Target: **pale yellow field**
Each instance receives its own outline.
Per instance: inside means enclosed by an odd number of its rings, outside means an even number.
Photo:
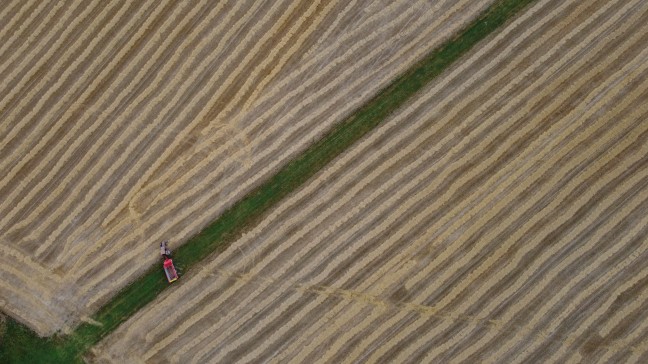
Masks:
[[[332,362],[431,362],[608,363],[648,362],[648,138],[648,3],[640,0],[561,1],[540,0],[432,84],[407,105],[268,214],[262,222],[223,253],[214,256],[135,315],[93,350],[96,362]]]
[[[0,14],[0,207],[0,308],[44,335],[67,329],[94,311],[112,295],[159,259],[157,243],[168,238],[176,248],[359,106],[417,60],[458,31],[493,1],[477,1],[288,1],[91,1],[27,1],[7,1]]]

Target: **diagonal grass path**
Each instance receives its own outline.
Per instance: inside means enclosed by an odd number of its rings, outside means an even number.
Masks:
[[[181,270],[187,271],[209,255],[224,249],[245,231],[255,225],[271,207],[301,186],[322,168],[383,121],[413,95],[479,42],[534,0],[499,0],[457,35],[435,50],[394,81],[371,100],[310,147],[297,158],[285,166],[280,171],[233,206],[195,237],[176,250],[174,260]],[[68,335],[58,335],[47,338],[39,338],[31,330],[9,318],[5,320],[0,338],[0,363],[63,363],[82,362],[82,355],[90,348],[144,306],[154,300],[159,293],[169,286],[159,266],[155,265],[137,280],[125,288],[93,316],[95,324],[83,323]]]

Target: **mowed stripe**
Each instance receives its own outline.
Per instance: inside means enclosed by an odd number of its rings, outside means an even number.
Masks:
[[[174,234],[173,241],[188,238],[318,138],[430,50],[420,44],[436,46],[456,32],[491,2],[444,2],[432,6],[423,1],[415,3],[402,1],[368,7],[331,2],[222,2],[210,7],[207,1],[192,6],[169,2],[64,3],[56,17],[45,11],[40,15],[49,19],[51,33],[42,32],[48,39],[36,39],[21,54],[35,59],[6,66],[20,68],[11,82],[22,86],[4,99],[6,115],[18,121],[6,134],[14,137],[1,143],[17,157],[0,161],[5,168],[0,189],[8,198],[0,208],[4,240],[57,272],[48,294],[53,302],[70,293],[62,287],[69,278],[77,281],[77,302],[60,309],[74,311],[76,316],[88,313],[141,271],[146,264],[131,264],[149,246],[141,241]],[[212,133],[226,115],[235,121],[229,130],[235,138],[204,138],[194,151],[210,151],[205,161],[184,169],[188,173],[158,193],[149,207],[145,201],[134,201],[147,186],[161,175],[173,181],[179,170],[159,171],[166,160],[181,168],[187,157],[177,157],[178,149],[187,139]],[[204,177],[218,188],[184,188],[193,180]],[[233,146],[251,139],[255,144],[230,156]],[[229,191],[218,207],[210,204],[219,189]],[[230,100],[213,114],[217,96]],[[133,255],[118,262],[111,258],[127,250]],[[320,33],[331,37],[316,50]],[[328,22],[340,22],[345,31],[333,30]],[[34,18],[33,27],[42,26],[42,18]],[[227,161],[222,168],[214,166],[219,159]],[[113,267],[122,274],[113,280]],[[38,328],[57,325],[51,320]],[[214,144],[223,139],[226,149]],[[243,160],[250,162],[241,169],[239,162]],[[324,81],[325,87],[311,91]]]
[[[186,196],[197,195],[201,189],[200,186],[187,188],[183,189],[183,183],[175,183],[164,190],[152,203],[153,207],[159,206],[159,201],[180,194],[179,198],[174,197],[175,206],[188,198]],[[187,181],[197,173],[204,169],[212,164],[214,160],[220,160],[225,152],[233,147],[237,141],[230,140],[224,145],[219,147],[213,151],[187,175],[181,177],[181,182]],[[224,173],[227,167],[229,167],[236,161],[240,159],[239,156],[248,152],[246,150],[242,150],[224,159],[224,164],[219,163],[216,169],[207,176],[208,179],[214,179]],[[286,119],[282,118],[280,123],[272,123],[273,131],[280,130],[285,127]],[[261,114],[257,119],[262,120],[276,117],[276,115]],[[252,129],[248,128],[241,132],[242,135],[249,135]],[[171,167],[167,169],[171,174],[176,168]],[[258,122],[250,126],[258,127]],[[158,218],[154,215],[152,219],[154,221]],[[164,179],[168,178],[168,175],[163,175]],[[387,11],[386,14],[381,14],[387,18]],[[366,43],[371,38],[364,40]],[[313,82],[309,78],[308,83]],[[392,21],[397,22],[398,18]],[[168,206],[168,203],[163,205]]]
[[[391,184],[402,186],[393,199],[385,198],[392,190],[388,187],[373,196],[365,193],[366,201],[349,199],[372,182],[385,183],[379,172],[352,184],[342,172],[327,169],[321,176],[341,176],[341,181],[320,195],[313,187],[289,200],[290,208],[303,207],[301,218],[281,207],[270,215],[271,220],[245,236],[239,246],[251,252],[254,239],[262,239],[273,247],[253,258],[242,259],[242,253],[233,248],[208,265],[203,274],[218,273],[220,264],[229,263],[247,278],[230,283],[221,279],[191,300],[202,305],[196,313],[180,313],[189,320],[177,326],[167,319],[146,337],[154,346],[145,356],[153,359],[161,348],[160,335],[173,332],[162,341],[182,340],[182,349],[174,352],[174,359],[221,360],[270,358],[288,339],[292,349],[312,338],[307,350],[293,351],[301,358],[327,360],[350,347],[345,343],[378,327],[380,334],[372,337],[389,345],[375,346],[365,339],[363,347],[380,348],[372,354],[358,350],[354,354],[367,360],[475,359],[474,353],[486,347],[503,348],[485,340],[506,332],[508,339],[523,340],[539,353],[543,343],[537,327],[562,323],[545,309],[533,311],[540,320],[521,328],[521,336],[508,335],[514,319],[530,300],[542,297],[551,283],[584,257],[589,257],[611,231],[619,230],[619,244],[587,265],[565,284],[564,293],[546,303],[580,302],[620,281],[603,281],[579,295],[572,294],[590,274],[621,271],[639,262],[638,256],[626,265],[606,266],[608,260],[620,262],[624,248],[641,236],[644,218],[627,231],[623,225],[644,208],[644,199],[631,199],[645,188],[645,167],[645,149],[645,87],[640,87],[646,76],[644,53],[637,52],[644,40],[641,2],[593,4],[580,4],[572,13],[594,5],[601,10],[565,36],[564,40],[532,66],[549,71],[536,75],[528,91],[520,93],[513,85],[493,98],[517,95],[511,106],[495,113],[490,111],[497,103],[475,110],[472,104],[451,99],[446,104],[459,104],[446,123],[459,115],[473,123],[485,117],[483,133],[471,133],[446,161],[430,160],[426,168],[436,169],[437,175],[403,173]],[[408,299],[422,304],[443,315],[449,310],[475,318],[465,322],[450,313],[449,320],[422,319],[411,325],[414,315],[399,312],[386,321],[382,311],[344,302],[332,305],[328,297],[310,297],[291,286],[322,283],[364,292],[374,289],[388,297],[398,286],[398,280],[385,277],[395,271],[381,270],[381,276],[367,274],[378,270],[381,262],[398,270],[398,277],[411,277],[406,287],[414,292]],[[498,300],[488,296],[489,289],[509,276],[518,278],[510,285],[524,288],[529,297],[510,307],[510,314],[502,318],[486,313],[475,315],[471,302],[486,300],[483,304],[496,309]],[[435,257],[439,263],[399,270],[408,258],[392,246],[408,237],[408,231],[421,231],[433,228],[409,253],[424,250],[431,239],[444,243],[446,250]],[[390,165],[404,157],[396,147],[410,138],[399,132],[397,140],[377,156],[397,149],[384,163]],[[450,187],[437,197],[425,215],[416,216],[417,202],[432,199],[439,183]],[[213,328],[187,340],[188,328],[199,320],[209,320]],[[539,243],[553,236],[560,239],[539,254],[528,256],[537,245],[519,245],[524,240]],[[420,147],[425,142],[453,134],[440,124],[437,131],[410,145]],[[547,216],[571,222],[570,229],[559,234]],[[573,250],[568,243],[587,233],[592,241]],[[299,242],[313,237],[311,231],[327,242],[299,247]],[[346,154],[340,163],[350,171],[359,166]],[[472,191],[468,199],[458,200],[452,197],[462,188]],[[562,13],[567,5],[554,3],[550,18]],[[568,104],[570,111],[551,123],[546,122]],[[538,284],[523,283],[526,278],[537,281],[550,266],[550,274]],[[187,283],[177,295],[169,294],[169,300],[192,292]],[[516,249],[512,262],[501,265],[511,247]],[[533,95],[535,89],[544,89],[553,99]],[[478,157],[480,169],[462,168]],[[528,72],[520,72],[519,83],[535,71],[529,64]],[[493,319],[495,330],[485,330],[481,323]],[[508,151],[515,146],[523,153],[511,157]],[[476,235],[489,244],[475,247]],[[552,37],[536,33],[536,43]],[[595,67],[583,68],[589,58],[595,61]],[[558,318],[569,317],[571,311],[559,311]],[[499,248],[491,245],[502,238],[506,243]],[[480,170],[493,170],[492,175],[482,177]],[[499,290],[498,298],[516,293]],[[222,316],[218,307],[233,307]],[[364,158],[371,163],[375,158],[365,151]],[[184,332],[180,340],[170,328]],[[525,115],[534,115],[524,124],[519,124]],[[261,277],[270,275],[273,281],[266,284]],[[527,347],[514,345],[517,354]],[[626,312],[637,313],[637,303]],[[473,149],[462,150],[474,139]],[[514,273],[517,266],[523,267],[523,274]],[[522,129],[508,130],[512,125],[522,125]],[[430,173],[420,163],[419,172]],[[466,250],[461,259],[454,252]],[[630,62],[620,57],[631,53]],[[515,225],[512,236],[504,234]],[[355,217],[364,210],[369,216]],[[157,317],[142,315],[143,321]],[[326,311],[325,325],[319,322]],[[566,48],[572,41],[578,48]],[[457,200],[466,206],[452,206]],[[442,180],[451,176],[451,185]],[[343,207],[353,212],[341,214]],[[471,113],[461,112],[470,105]],[[342,333],[335,327],[349,328]],[[480,186],[470,186],[477,179]]]
[[[37,25],[35,29],[31,29],[26,41],[22,42],[19,47],[5,64],[0,65],[0,75],[3,79],[0,83],[0,95],[4,95],[0,100],[0,109],[5,114],[12,111],[9,115],[2,115],[8,119],[11,128],[7,136],[1,140],[0,151],[7,152],[6,147],[7,143],[18,136],[14,131],[23,129],[17,127],[14,116],[16,111],[22,111],[26,100],[20,98],[25,92],[25,82],[33,83],[36,74],[44,72],[42,68],[37,66],[38,63],[43,63],[46,57],[42,55],[51,48],[54,38],[74,14],[75,6],[62,1],[55,4],[44,2],[40,5],[50,5],[42,10],[47,15],[42,19],[33,19]],[[17,99],[12,110],[7,110],[8,103]],[[2,172],[6,171],[3,165]],[[30,95],[26,98],[30,101]]]
[[[27,33],[39,34],[51,19],[56,15],[56,11],[50,10],[62,8],[65,4],[61,2],[57,4],[45,2],[35,2],[34,6],[30,7],[23,7],[18,15],[13,21],[17,22],[20,20],[20,28],[13,32],[9,41],[3,44],[4,47],[9,47]],[[35,41],[38,38],[35,36],[31,38],[27,37],[28,41],[19,45],[17,50],[5,61],[0,64],[0,75],[7,76],[3,73],[8,70],[9,65],[13,64]],[[25,20],[20,17],[26,13],[29,14]],[[7,50],[1,48],[4,54]],[[7,80],[3,76],[3,81]]]
[[[446,299],[449,300],[453,297],[449,296],[445,296],[449,298]],[[508,226],[503,222],[501,225],[504,226]]]
[[[15,29],[16,24],[20,24],[25,25],[20,22],[21,18],[28,10],[40,2],[34,1],[14,1],[12,6],[5,6],[0,12],[0,24],[3,24],[0,28],[0,39],[3,43],[0,47],[0,64],[4,63],[6,56],[10,55],[5,50],[11,46],[10,41],[19,29]]]
[[[400,150],[392,159],[386,159],[384,164],[378,163],[385,159],[386,152],[373,154],[371,159],[361,161],[368,166],[361,166],[368,175],[361,183],[351,186],[355,179],[351,174],[344,174],[341,180],[346,181],[327,193],[331,196],[334,193],[338,194],[342,189],[346,191],[342,197],[335,196],[335,205],[329,206],[321,217],[325,218],[333,213],[352,196],[363,190],[369,182],[416,149],[420,144],[409,141],[402,142],[420,132],[424,140],[431,138],[441,129],[442,125],[431,129],[427,123],[425,128],[420,127],[421,122],[417,123],[418,130],[412,131],[408,130],[408,135],[401,135],[403,131],[393,126],[396,122],[392,122],[389,130],[389,134],[400,132],[400,134],[390,138],[394,149]],[[258,228],[244,237],[245,241],[260,238],[261,231],[270,229],[273,233],[270,237],[264,236],[265,240],[273,240],[280,231],[293,228],[297,224],[301,224],[299,217],[294,216],[278,229],[272,226],[271,220],[278,218],[280,212],[284,214],[281,218],[294,209],[297,198],[293,198],[283,205],[272,215],[272,219],[265,220]],[[322,175],[322,180],[318,180],[318,184],[309,185],[298,194],[300,202],[308,195],[321,187],[321,181],[327,178],[337,178],[338,172],[329,168]],[[439,90],[437,85],[426,99],[419,100],[404,112],[399,114],[394,121],[401,122],[408,117],[424,103],[430,102]],[[381,128],[371,138],[364,141],[360,144],[363,151],[370,145],[369,141],[374,142],[387,133],[387,129]],[[241,257],[236,254],[227,254],[233,251],[227,251],[218,259],[230,259],[222,261],[228,265],[232,265],[231,258]],[[309,214],[321,205],[299,206],[300,214]],[[345,164],[356,162],[350,157],[358,157],[350,152],[341,157]],[[465,71],[464,66],[455,71],[453,77]],[[441,105],[447,105],[450,101],[447,97]],[[268,247],[267,252],[275,251],[275,247]],[[394,185],[399,181],[395,181],[388,186]],[[439,84],[446,85],[447,81]],[[425,155],[432,156],[433,152]],[[323,198],[322,205],[326,203]],[[373,197],[366,200],[371,201]],[[300,210],[305,207],[307,210]]]
[[[235,24],[229,24],[226,22],[219,23],[218,27],[211,29],[209,35],[203,38],[200,43],[192,49],[192,56],[189,58],[199,60],[198,64],[185,63],[181,72],[192,71],[191,75],[191,79],[176,77],[175,79],[182,83],[177,87],[181,87],[186,91],[207,68],[219,57],[223,57],[228,34],[232,34],[241,29],[253,16],[260,5],[255,5],[250,14],[248,17],[227,17]],[[218,46],[212,49],[210,56],[198,59],[197,55],[203,51],[209,49],[210,42],[222,29],[227,29],[226,33],[218,38]],[[113,209],[108,218],[116,212],[122,210],[121,205],[115,206],[112,205],[101,210],[103,211]],[[227,9],[233,14],[244,10],[243,4],[239,2],[234,9]],[[113,231],[123,228],[123,224],[113,228]],[[193,36],[198,36],[201,29],[197,29]],[[128,201],[131,192],[121,201]],[[235,53],[229,60],[230,64],[237,54]],[[210,16],[211,22],[217,14],[215,13]],[[196,124],[196,118],[193,118],[190,123]],[[76,254],[76,250],[71,250],[69,254]],[[215,84],[214,77],[209,84]],[[143,180],[147,180],[147,175],[145,172]],[[167,110],[172,104],[167,104]],[[124,181],[130,180],[125,177]],[[207,27],[207,22],[203,26]],[[133,129],[134,134],[137,130]],[[166,136],[170,135],[167,131]],[[197,99],[192,100],[195,103]],[[160,138],[164,141],[166,138]],[[115,192],[120,189],[114,189]],[[173,93],[178,95],[181,93]],[[191,128],[183,128],[186,130]],[[100,244],[97,248],[101,248]],[[149,166],[148,170],[152,169]],[[110,236],[111,232],[107,234]]]
[[[50,185],[58,179],[51,178],[59,172],[61,167],[68,165],[69,158],[76,152],[78,152],[78,144],[85,140],[78,136],[86,136],[92,132],[96,132],[96,128],[97,120],[95,119],[89,128],[87,124],[81,123],[77,123],[66,135],[68,143],[72,143],[72,148],[66,149],[63,157],[58,160],[53,159],[54,153],[49,154],[49,157],[39,164],[44,167],[49,165],[56,160],[55,168],[47,169],[48,173],[42,181],[34,188],[30,192],[22,201],[26,205],[31,204],[32,200],[38,193],[42,193],[48,182]],[[136,40],[145,33],[140,27],[152,26],[167,4],[162,3],[154,8],[141,8],[140,13],[135,15],[126,13],[132,9],[124,8],[120,9],[122,14],[126,14],[132,22],[122,29],[126,32],[139,28],[137,34],[134,35]],[[36,210],[32,211],[29,216],[36,214],[42,215],[42,211],[53,203],[52,199],[61,198],[61,191],[68,187],[67,180],[57,184],[55,190],[46,197]],[[129,52],[129,48],[122,48],[120,53],[113,60],[112,66],[118,66],[122,57],[126,57]],[[66,124],[59,119],[56,124],[57,128],[49,131],[46,137],[53,138],[56,134],[58,128]],[[109,67],[105,67],[101,76],[109,77],[113,70]],[[59,152],[67,143],[57,143],[54,152]],[[76,176],[81,168],[75,168],[72,173],[68,174],[67,179]],[[86,89],[85,95],[89,95],[97,91],[94,87],[93,89]],[[112,45],[120,39],[114,36],[111,40]],[[107,26],[105,35],[108,35],[111,28]],[[144,18],[149,19],[143,24],[139,23]],[[11,213],[17,213],[18,209],[14,209]],[[20,190],[15,190],[14,194],[20,193]],[[86,128],[85,132],[81,132],[85,126]],[[47,145],[44,141],[41,145]],[[109,46],[106,50],[112,49]],[[117,121],[116,125],[120,125]],[[53,187],[47,187],[49,189]]]

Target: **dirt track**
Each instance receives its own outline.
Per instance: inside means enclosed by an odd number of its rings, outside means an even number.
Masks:
[[[364,102],[406,68],[458,30],[492,1],[445,1],[432,6],[426,2],[308,1],[243,2],[237,1],[186,3],[170,1],[132,1],[90,2],[71,0],[64,2],[19,1],[0,12],[0,83],[0,156],[0,232],[0,268],[5,279],[0,284],[1,308],[45,335],[63,329],[92,312],[120,288],[157,260],[156,246],[161,239],[182,243]]]
[[[648,49],[648,5],[641,1],[540,1],[420,94],[413,102],[324,170],[315,179],[276,208],[259,226],[129,320],[93,351],[98,361],[195,362],[275,361],[312,362],[645,362],[648,358],[648,271],[645,262],[648,257]]]

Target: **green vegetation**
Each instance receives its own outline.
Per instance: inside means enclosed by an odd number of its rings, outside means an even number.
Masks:
[[[266,211],[303,184],[322,168],[383,121],[412,96],[477,43],[491,33],[512,16],[534,0],[502,0],[497,2],[462,32],[419,62],[356,112],[336,127],[297,158],[285,166],[274,176],[224,213],[214,222],[176,251],[174,257],[177,266],[185,271],[194,266],[209,255],[222,250],[258,221]],[[0,363],[63,363],[80,362],[84,353],[138,310],[152,301],[161,291],[169,286],[160,267],[156,264],[141,277],[123,290],[92,317],[99,325],[83,323],[67,336],[60,335],[43,339],[15,321],[8,319],[0,340]]]

